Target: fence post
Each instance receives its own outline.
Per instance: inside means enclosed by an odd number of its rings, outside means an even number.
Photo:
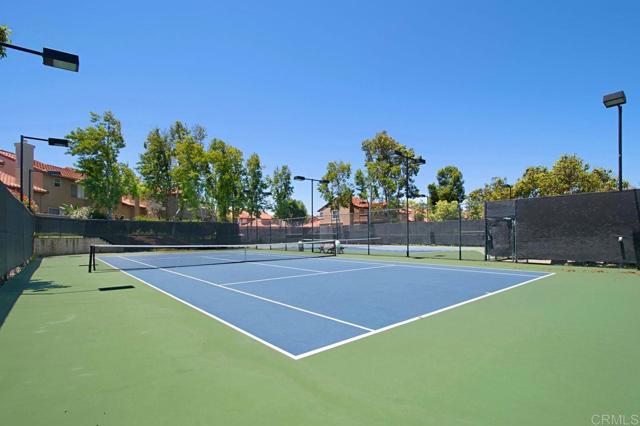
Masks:
[[[488,262],[488,229],[487,208],[487,203],[485,200],[483,208],[484,212],[484,260]]]
[[[459,216],[458,214],[459,228],[459,251],[458,249],[459,259],[457,260],[462,260],[462,215],[461,213],[462,211],[460,203],[458,203],[458,210]]]

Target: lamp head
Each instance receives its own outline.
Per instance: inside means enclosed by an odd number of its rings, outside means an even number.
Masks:
[[[620,91],[613,93],[603,96],[603,103],[607,109],[612,107],[621,105],[626,103],[626,97],[624,91]]]

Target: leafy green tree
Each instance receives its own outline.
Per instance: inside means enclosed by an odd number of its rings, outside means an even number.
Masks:
[[[350,181],[351,175],[351,164],[340,161],[332,161],[327,164],[326,172],[322,178],[330,183],[321,183],[317,186],[324,200],[329,204],[334,211],[341,207],[349,207],[353,193]]]
[[[208,156],[210,167],[211,186],[209,188],[212,197],[216,203],[216,209],[219,220],[224,222],[229,221],[228,214],[230,210],[233,221],[244,206],[244,191],[242,177],[244,173],[243,156],[242,151],[218,139],[213,139],[210,144],[208,152]]]
[[[145,186],[147,196],[153,200],[161,204],[165,213],[165,218],[169,220],[168,201],[175,187],[172,176],[173,176],[172,169],[173,147],[167,135],[162,133],[159,128],[154,128],[148,135],[144,145],[145,151],[140,155],[140,159],[138,163],[138,168]]]
[[[404,191],[406,179],[402,160],[393,153],[397,150],[403,152],[405,155],[414,156],[415,154],[413,150],[399,143],[384,131],[374,135],[374,138],[366,140],[362,142],[362,149],[365,155],[365,167],[374,189],[379,191],[383,199],[388,205],[398,205],[398,194]],[[410,196],[417,193],[417,189],[414,183],[414,179],[419,170],[419,164],[411,163],[409,167],[409,188]]]
[[[549,187],[548,179],[550,178],[548,169],[543,166],[536,166],[532,167],[528,167],[521,178],[516,183],[514,187],[514,193],[517,198],[529,198],[547,195],[546,192]]]
[[[107,217],[111,218],[114,210],[119,203],[122,196],[128,191],[126,178],[123,174],[123,166],[118,163],[118,156],[121,149],[126,145],[121,132],[121,124],[109,110],[102,115],[95,113],[90,113],[90,120],[92,124],[85,128],[78,128],[65,136],[71,141],[69,151],[72,155],[77,156],[76,167],[85,177],[82,182],[88,197],[96,209],[106,209]]]
[[[294,191],[291,178],[291,171],[287,165],[283,165],[281,168],[277,167],[274,169],[272,176],[269,180],[269,184],[274,202],[274,216],[281,219],[291,217],[291,197]]]
[[[359,198],[364,200],[368,200],[370,190],[369,185],[368,178],[366,174],[361,168],[355,171],[354,180],[356,193]]]
[[[264,211],[267,206],[267,195],[265,195],[268,185],[263,176],[263,165],[261,164],[260,157],[255,152],[249,156],[246,162],[246,171],[244,188],[245,202],[247,211],[252,218],[259,218],[262,211]]]
[[[459,205],[458,201],[451,201],[439,200],[435,205],[429,213],[430,220],[434,221],[457,220],[459,216]]]
[[[204,179],[208,164],[203,145],[181,122],[176,122],[169,131],[170,141],[174,147],[174,155],[175,163],[171,171],[171,177],[177,189],[178,201],[178,207],[181,215],[186,211],[190,211],[194,217],[198,217],[200,212],[200,208],[204,190]]]
[[[461,202],[464,200],[465,196],[464,182],[462,173],[456,166],[447,166],[437,171],[436,179],[437,183],[428,184],[428,189],[430,196],[430,202],[433,207],[439,200],[447,201],[456,201]]]
[[[290,199],[288,200],[289,206],[288,210],[289,218],[308,218],[308,213],[306,207],[301,200]]]
[[[142,190],[142,184],[139,177],[135,173],[126,163],[119,163],[123,193],[123,194],[136,198],[140,197]]]
[[[11,30],[6,26],[0,25],[0,42],[8,43],[12,42],[10,40],[10,36]],[[0,58],[2,58],[6,57],[6,50],[4,47],[0,46]]]
[[[479,220],[484,218],[484,202],[483,193],[482,189],[478,189],[471,192],[467,197],[465,205],[466,209],[466,218],[472,220]]]
[[[611,171],[603,168],[592,168],[576,155],[562,155],[554,164],[550,170],[543,166],[536,166],[527,168],[523,175],[518,180],[514,188],[516,196],[524,198],[591,192],[602,192],[616,190],[617,182]],[[622,184],[628,188],[628,181]]]

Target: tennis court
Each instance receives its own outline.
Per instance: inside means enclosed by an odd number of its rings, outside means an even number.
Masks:
[[[121,271],[177,300],[294,359],[298,359],[360,339],[552,275],[545,272],[437,265],[420,265],[381,261],[366,261],[338,255],[331,251],[315,253],[306,242],[304,251],[282,250],[271,246],[257,251],[254,246],[176,247],[172,250],[150,251],[139,245],[133,253],[123,252],[128,247],[106,246],[112,253],[98,253],[95,258],[103,264],[96,273],[108,273],[110,268]]]

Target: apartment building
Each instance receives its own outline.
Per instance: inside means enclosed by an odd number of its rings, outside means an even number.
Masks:
[[[29,175],[31,175],[31,199],[38,207],[38,213],[54,215],[62,215],[62,205],[71,204],[78,207],[89,206],[91,201],[86,198],[81,182],[84,176],[72,168],[68,167],[62,167],[35,160],[34,155],[35,146],[24,142],[24,171],[23,176],[24,196],[29,197]],[[18,199],[20,190],[20,167],[19,163],[20,143],[15,143],[15,153],[0,149],[0,180]],[[146,204],[138,199],[132,199],[124,196],[114,213],[114,217],[124,219],[132,219],[138,216],[144,216],[148,213]]]

